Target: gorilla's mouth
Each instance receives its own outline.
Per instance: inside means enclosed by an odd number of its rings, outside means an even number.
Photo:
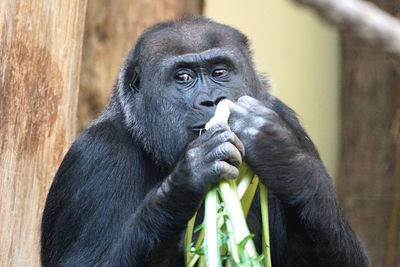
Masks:
[[[197,125],[193,127],[192,126],[192,131],[193,131],[199,134],[200,136],[205,130],[205,124],[200,124],[202,125]]]

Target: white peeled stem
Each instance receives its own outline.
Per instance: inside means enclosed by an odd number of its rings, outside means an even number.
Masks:
[[[206,244],[205,249],[206,267],[214,267],[221,266],[218,241],[218,234],[217,236],[218,226],[217,214],[218,210],[218,200],[217,189],[215,188],[207,193],[205,200],[205,218],[204,222],[205,226],[205,240]],[[223,100],[218,103],[214,116],[210,120],[205,126],[206,131],[207,130],[217,123],[227,123],[230,115],[230,111],[229,107],[230,101],[228,100]]]
[[[218,104],[214,115],[205,126],[206,131],[214,125],[220,123],[227,123],[230,115],[230,109],[229,107],[232,102],[230,100],[227,99],[221,100]]]
[[[220,194],[225,204],[225,208],[232,223],[234,243],[238,244],[248,236],[251,234],[248,228],[241,204],[238,194],[235,182],[233,182],[234,188],[232,188],[230,182],[226,180],[222,180],[218,186],[221,194]],[[214,116],[210,120],[205,126],[206,131],[207,130],[217,123],[227,123],[230,115],[230,105],[232,102],[226,99],[224,99],[218,103]],[[245,250],[250,257],[256,257],[257,255],[253,240],[248,240],[245,246]],[[208,204],[207,199],[214,190],[211,190],[206,197],[206,205]],[[206,233],[207,236],[207,230]]]
[[[249,231],[240,201],[237,194],[236,188],[232,188],[235,182],[234,181],[232,185],[228,180],[224,180],[219,183],[219,191],[220,189],[222,199],[225,205],[226,210],[232,222],[233,232],[236,244],[238,244],[248,236],[250,235],[250,231]],[[249,257],[258,257],[253,240],[249,239],[245,245],[245,251],[247,252]]]
[[[206,266],[208,267],[221,266],[220,256],[219,254],[218,237],[217,233],[218,229],[217,222],[218,204],[218,200],[217,189],[215,188],[207,193],[205,200],[205,217],[204,221],[205,225],[205,236],[204,236],[206,244],[205,248],[204,255],[206,259]],[[218,103],[217,108],[214,115],[210,120],[204,127],[207,130],[217,123],[223,122],[227,123],[230,113],[231,113],[229,108],[230,100],[223,100]]]

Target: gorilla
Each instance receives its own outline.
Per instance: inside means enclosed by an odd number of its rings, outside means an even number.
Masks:
[[[109,103],[102,113],[73,143],[57,172],[47,197],[41,226],[41,260],[43,266],[184,266],[183,254],[184,250],[183,240],[187,222],[201,206],[206,192],[223,177],[234,178],[238,175],[238,167],[243,159],[269,189],[269,221],[271,237],[271,254],[273,266],[369,266],[369,262],[359,241],[341,212],[331,180],[312,142],[300,124],[294,112],[281,101],[268,93],[268,81],[256,72],[246,37],[236,29],[201,17],[195,17],[155,25],[142,34],[122,65]],[[217,105],[224,98],[234,102],[231,107],[231,125],[220,123],[205,131],[204,126],[213,115]],[[258,198],[256,196],[247,219],[250,230],[255,234],[255,244],[260,250],[261,217]]]

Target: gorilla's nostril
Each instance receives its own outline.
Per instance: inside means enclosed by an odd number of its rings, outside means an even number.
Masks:
[[[214,107],[212,106],[216,105],[213,101],[205,100],[207,101],[203,101],[199,104],[202,106],[209,107]]]
[[[218,92],[220,91],[216,90],[213,92],[200,92],[196,97],[194,103],[194,107],[198,109],[207,108],[215,108],[220,101],[227,98],[225,94],[222,92]]]

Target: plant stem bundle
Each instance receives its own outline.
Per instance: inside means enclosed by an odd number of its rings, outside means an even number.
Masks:
[[[185,256],[186,267],[199,266],[215,267],[228,266],[252,266],[256,267],[260,266],[271,267],[269,239],[267,192],[265,186],[260,183],[258,177],[249,169],[245,163],[241,163],[239,177],[234,180],[222,179],[220,183],[208,192],[205,199],[205,209],[204,220],[202,224],[195,228],[196,214],[188,223],[185,241],[186,252]],[[262,250],[263,254],[258,255],[252,238],[254,235],[250,233],[246,222],[246,218],[257,189],[259,189],[260,197],[262,220]],[[206,129],[219,122],[227,122],[230,114],[228,100],[223,100],[218,104],[216,112],[214,116],[206,126]],[[197,236],[196,241],[192,242],[193,232]]]

